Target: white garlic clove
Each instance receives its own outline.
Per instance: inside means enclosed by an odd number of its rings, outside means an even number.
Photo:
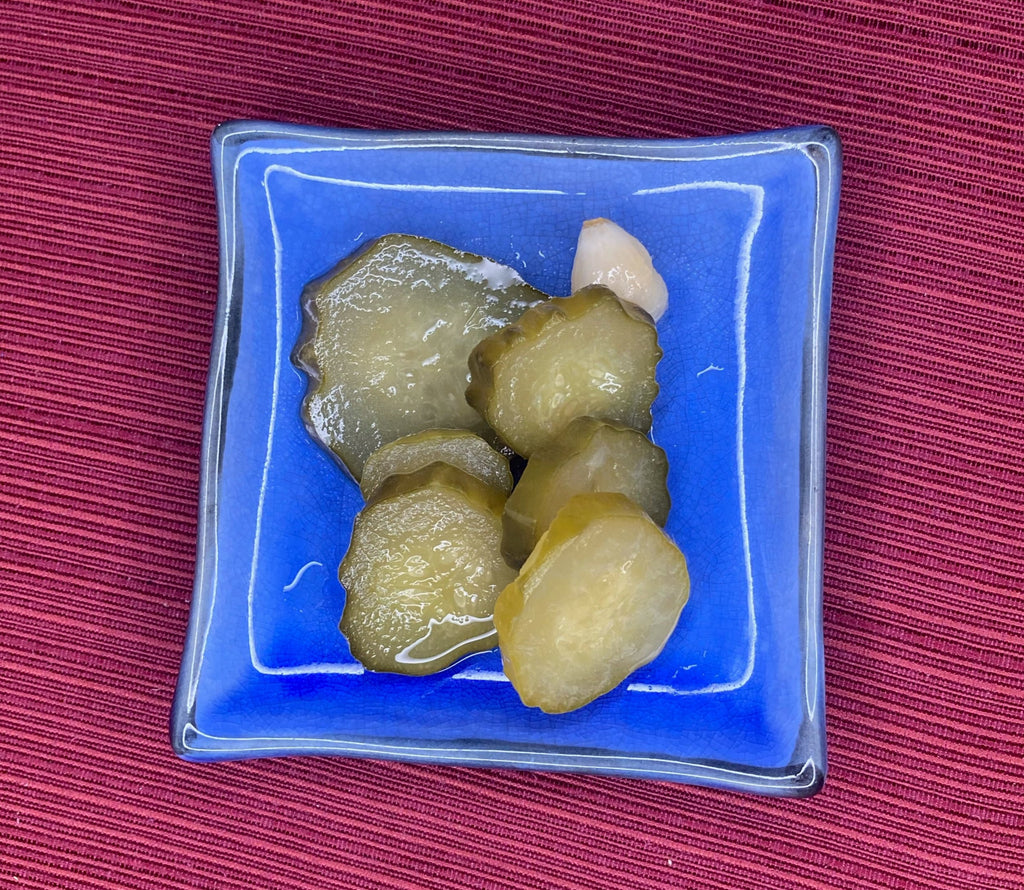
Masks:
[[[668,293],[664,279],[654,268],[650,254],[639,240],[614,222],[603,218],[586,220],[581,228],[571,275],[572,292],[591,284],[601,284],[609,288],[621,299],[641,307],[656,321],[663,315],[667,307]]]

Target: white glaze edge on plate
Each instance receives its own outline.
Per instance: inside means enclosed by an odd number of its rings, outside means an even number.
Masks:
[[[219,143],[216,153],[218,202],[222,210],[218,234],[221,247],[219,290],[223,304],[218,307],[215,332],[212,345],[202,447],[202,462],[200,482],[200,503],[203,507],[197,539],[197,574],[190,617],[197,625],[189,628],[190,654],[185,707],[190,713],[194,705],[213,616],[219,572],[219,555],[216,538],[219,521],[219,497],[210,494],[216,491],[219,461],[215,458],[223,442],[223,414],[225,364],[234,290],[234,267],[238,233],[233,201],[228,200],[236,191],[237,164],[231,167],[230,187],[226,184],[227,154],[224,144]],[[193,638],[193,633],[198,633],[198,620],[204,620],[200,643]],[[175,717],[178,713],[178,702],[175,702]],[[212,536],[212,547],[207,547]]]
[[[238,752],[264,757],[293,753],[297,750],[318,754],[344,754],[350,756],[463,765],[528,769],[543,768],[653,779],[689,780],[718,787],[725,786],[742,791],[752,791],[780,796],[798,796],[815,790],[821,781],[821,773],[812,759],[775,774],[756,772],[719,763],[677,760],[673,758],[616,754],[561,753],[554,751],[525,751],[512,748],[470,748],[408,745],[306,737],[280,738],[255,736],[240,738],[213,735],[202,732],[191,723],[184,727],[185,734],[210,742],[244,746]],[[199,750],[182,738],[182,743],[192,751]]]
[[[828,328],[830,309],[832,264],[826,261],[826,255],[835,237],[841,170],[841,147],[835,133],[829,137],[810,140],[804,146],[814,168],[818,206],[814,224],[811,308],[810,378],[807,396],[809,406],[807,424],[809,465],[801,485],[811,492],[814,501],[807,507],[811,515],[802,518],[809,528],[804,558],[801,563],[805,569],[804,588],[801,593],[804,606],[805,702],[807,717],[813,724],[819,705],[824,713],[824,689],[819,686],[823,673],[820,661],[823,657],[822,598],[825,453]],[[823,730],[819,766],[823,775],[827,767]],[[824,159],[815,156],[811,149],[824,154]]]
[[[271,173],[285,173],[300,179],[345,187],[353,187],[380,190],[419,192],[493,193],[506,194],[569,195],[565,191],[557,189],[509,188],[486,186],[445,185],[399,183],[388,183],[343,179],[306,173],[285,165],[273,164],[266,167],[264,178],[264,188],[267,189],[267,179]],[[269,192],[267,192],[268,201],[269,205]],[[265,153],[275,153],[269,150]]]
[[[349,135],[318,132],[314,128],[280,126],[278,136],[323,141],[330,144],[315,148],[246,146],[240,149],[237,156],[238,160],[250,153],[295,155],[336,151],[371,151],[437,149],[480,149],[498,152],[513,152],[543,155],[576,155],[618,159],[683,162],[699,162],[749,157],[792,150],[794,146],[791,129],[776,138],[769,132],[750,137],[732,136],[724,139],[648,140],[651,147],[685,144],[693,152],[690,156],[670,153],[658,154],[627,150],[633,140],[555,137],[523,137],[504,134],[476,134],[438,133],[432,138],[424,138],[422,134],[380,133],[376,135],[390,139],[386,144],[367,144],[366,139],[372,132]],[[269,125],[257,122],[249,130],[233,125],[231,137],[243,141],[249,136],[265,136]],[[722,154],[701,154],[695,151],[698,142],[708,146],[728,145],[731,149]],[[536,144],[539,138],[551,142],[550,149]],[[751,151],[735,151],[736,145],[750,145]]]

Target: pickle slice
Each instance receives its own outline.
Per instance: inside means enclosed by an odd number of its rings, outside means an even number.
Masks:
[[[393,234],[375,240],[303,291],[304,326],[293,359],[311,378],[301,413],[312,436],[330,449],[358,481],[366,458],[384,443],[429,428],[467,428],[484,434],[487,427],[465,401],[468,355],[478,341],[512,321],[545,295],[524,283],[512,268],[425,238]]]
[[[435,462],[443,462],[455,466],[500,490],[507,496],[512,490],[513,480],[507,458],[474,433],[460,429],[433,429],[409,435],[387,444],[372,453],[364,464],[360,486],[365,498],[371,498],[375,489],[389,476],[413,472]]]
[[[659,527],[635,504],[621,493],[591,493],[573,497],[558,514],[514,582],[504,589],[495,604],[494,615],[505,672],[525,705],[558,714],[579,708],[619,685],[631,672],[655,659],[671,635],[690,593],[685,557]]]
[[[503,515],[503,554],[510,565],[521,565],[558,512],[574,495],[592,492],[620,492],[638,504],[659,525],[663,526],[668,518],[670,498],[667,486],[668,462],[664,451],[637,430],[589,417],[582,417],[572,421],[555,441],[533,453],[515,489],[506,502]]]
[[[485,339],[474,348],[469,360],[471,380],[465,396],[507,445],[526,458],[553,438],[574,418],[586,415],[616,421],[646,433],[651,427],[651,406],[659,390],[654,371],[662,355],[653,321],[642,309],[620,301],[607,287],[592,284],[567,298],[555,298],[527,310],[519,320]]]
[[[410,474],[389,476],[356,518],[350,546],[338,572],[347,595],[340,628],[348,640],[353,656],[370,670],[419,675],[440,671],[464,656],[497,645],[492,617],[495,598],[516,575],[499,554],[503,493],[458,468],[438,462]]]

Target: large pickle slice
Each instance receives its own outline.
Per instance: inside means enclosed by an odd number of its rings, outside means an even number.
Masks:
[[[668,462],[664,451],[639,432],[630,428],[589,417],[573,420],[555,441],[533,453],[515,489],[506,502],[503,515],[503,554],[512,565],[521,565],[558,512],[574,495],[592,492],[620,492],[641,506],[650,517],[663,526],[667,520],[670,507],[670,498],[667,486]]]
[[[555,437],[574,418],[587,415],[616,421],[646,433],[651,427],[651,406],[658,392],[654,369],[662,355],[653,321],[642,309],[620,301],[606,286],[591,285],[566,298],[553,299],[527,310],[519,320],[477,344],[470,357],[471,382],[465,395],[504,442],[526,458]]]
[[[513,481],[507,458],[474,433],[461,429],[432,429],[406,436],[383,446],[371,454],[365,463],[360,484],[364,497],[371,498],[376,488],[390,475],[413,472],[435,462],[444,462],[455,466],[500,490],[507,496],[512,489]]]
[[[434,463],[413,473],[388,477],[356,519],[351,544],[338,573],[347,595],[340,627],[349,642],[353,656],[371,670],[420,675],[442,670],[469,653],[493,648],[497,643],[492,619],[494,599],[515,575],[500,555],[502,492],[449,464]]]
[[[514,582],[504,589],[495,605],[494,615],[505,672],[525,704],[553,714],[577,709],[617,686],[633,671],[657,657],[670,636],[690,593],[686,559],[664,532],[634,503],[620,493],[594,493],[575,496],[558,514]]]
[[[377,239],[305,289],[302,300],[305,322],[293,360],[310,376],[310,386],[303,404],[303,417],[312,435],[332,450],[358,481],[366,458],[379,447],[402,436],[430,428],[466,428],[483,433],[487,427],[465,401],[468,355],[478,341],[519,317],[526,308],[546,296],[524,283],[514,269],[424,238],[395,234]]]

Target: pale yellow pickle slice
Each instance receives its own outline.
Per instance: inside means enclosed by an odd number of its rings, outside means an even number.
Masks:
[[[618,686],[626,677],[658,655],[673,632],[691,589],[684,555],[638,505],[620,493],[595,493],[574,496],[560,511],[515,580],[504,589],[495,604],[494,615],[504,669],[524,704],[551,713],[564,713],[583,706]]]
[[[592,284],[567,298],[553,298],[526,311],[519,320],[480,342],[469,357],[471,380],[465,396],[504,442],[525,458],[554,439],[575,417],[590,416],[612,420],[646,433],[652,425],[651,406],[659,391],[654,372],[662,354],[653,320],[641,309],[618,299],[607,287]]]
[[[500,553],[502,492],[450,464],[434,463],[413,473],[389,476],[356,518],[350,546],[338,573],[346,592],[346,601],[340,625],[354,657],[370,670],[418,675],[440,671],[468,654],[493,648],[497,643],[493,622],[493,605],[500,591],[515,577],[515,571],[507,566]]]
[[[671,502],[667,485],[668,462],[664,451],[638,431],[618,424],[589,417],[573,419],[556,440],[533,453],[515,489],[506,502],[503,515],[503,554],[511,565],[519,566],[530,554],[558,511],[575,495],[593,492],[621,492],[638,504],[659,525],[663,526],[667,520]]]
[[[507,457],[497,451],[485,440],[468,430],[454,429],[432,429],[406,436],[383,446],[371,454],[364,466],[360,484],[364,497],[369,499],[380,484],[391,475],[413,472],[435,462],[448,463],[478,478],[508,495],[512,491],[513,481]]]
[[[368,456],[385,443],[428,428],[463,428],[487,434],[486,425],[465,401],[469,352],[483,338],[518,318],[526,308],[546,297],[525,283],[512,268],[425,238],[392,233],[377,239],[305,289],[303,296],[304,327],[293,358],[311,379],[301,413],[312,436],[330,449],[358,481]]]

